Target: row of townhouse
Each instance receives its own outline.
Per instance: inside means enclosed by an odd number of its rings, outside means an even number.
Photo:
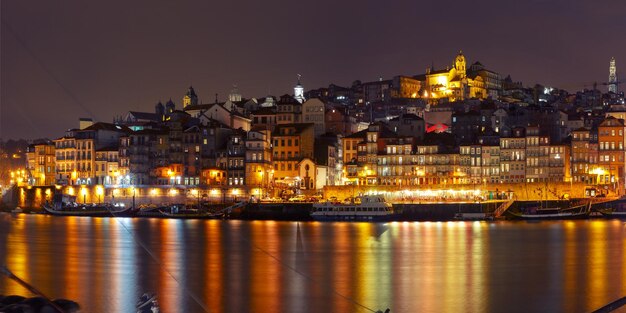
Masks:
[[[341,138],[338,145],[336,136],[316,137],[314,123],[279,124],[271,131],[261,124],[248,131],[231,128],[214,120],[207,124],[188,124],[188,115],[181,113],[179,117],[171,116],[167,124],[158,127],[133,130],[125,126],[97,122],[84,128],[71,130],[64,136],[53,141],[30,146],[27,154],[30,183],[36,185],[65,184],[142,185],[203,185],[256,186],[263,188],[279,185],[316,189],[326,185],[350,184],[367,185],[421,185],[544,182],[572,181],[593,184],[618,184],[623,180],[626,138],[624,120],[608,115],[596,129],[580,128],[572,132],[570,142],[555,144],[535,126],[515,127],[507,137],[482,137],[474,144],[448,145],[440,134],[436,139],[418,141],[416,137],[400,135],[384,123],[371,124],[367,129]]]
[[[625,140],[626,127],[623,120],[608,115],[595,129],[581,128],[573,131],[569,140],[562,143],[552,143],[548,134],[541,133],[539,126],[514,127],[508,135],[501,137],[480,136],[474,144],[446,144],[445,134],[434,140],[415,141],[415,138],[402,136],[390,130],[388,126],[382,123],[370,125],[368,129],[342,138],[344,169],[344,180],[346,184],[369,185],[387,185],[472,184],[491,183],[580,182],[590,184],[616,184],[624,180]]]

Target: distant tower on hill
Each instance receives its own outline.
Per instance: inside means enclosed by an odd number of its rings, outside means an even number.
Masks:
[[[463,79],[466,75],[466,60],[461,50],[459,53],[455,59],[455,64],[454,66],[458,74]]]
[[[617,83],[616,64],[615,59],[613,56],[610,61],[609,74],[608,87],[608,91],[610,92],[617,93],[617,87],[618,81]]]
[[[238,90],[237,86],[238,85],[234,84],[232,89],[228,97],[230,102],[238,102],[242,100],[242,97]]]
[[[190,86],[188,90],[183,98],[183,108],[184,108],[190,105],[197,105],[198,103],[198,98],[193,87]]]
[[[298,102],[302,103],[306,100],[304,96],[304,89],[300,82],[301,76],[302,75],[298,74],[298,79],[297,84],[294,88],[294,97]]]

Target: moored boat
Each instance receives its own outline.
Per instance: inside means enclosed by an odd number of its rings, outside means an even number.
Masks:
[[[626,219],[626,199],[622,198],[612,201],[608,201],[597,206],[594,210],[600,213],[602,217],[609,218],[615,218]]]
[[[159,213],[164,217],[173,218],[196,219],[219,219],[224,217],[224,212],[211,212],[199,210],[198,209],[188,208],[183,205],[171,205],[170,207],[158,209]]]
[[[626,219],[626,211],[623,211],[612,208],[608,208],[606,209],[599,209],[596,211],[600,212],[603,217],[611,218],[615,218]]]
[[[107,203],[91,204],[84,203],[80,204],[75,202],[76,197],[68,195],[57,195],[53,200],[53,202],[47,202],[42,206],[47,214],[59,216],[94,216],[92,217],[101,216],[128,216],[132,208],[121,205],[115,205]]]
[[[551,220],[574,219],[585,219],[589,217],[591,211],[590,208],[590,203],[580,205],[564,208],[557,207],[549,208],[532,208],[517,212],[508,210],[506,213],[514,219],[533,220]]]
[[[327,202],[314,204],[310,215],[314,220],[321,221],[366,221],[379,222],[392,220],[395,215],[391,204],[386,202],[382,196],[373,195],[363,196],[355,198],[354,202],[350,203],[339,203]]]

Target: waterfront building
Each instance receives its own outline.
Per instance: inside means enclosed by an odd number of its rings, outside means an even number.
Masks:
[[[525,176],[526,182],[545,182],[551,180],[551,174],[549,168],[551,164],[550,159],[551,151],[555,150],[550,145],[550,139],[548,135],[541,134],[539,126],[530,126],[526,128],[526,140],[525,144],[526,150],[526,171]]]
[[[339,152],[339,143],[338,136],[332,133],[326,133],[315,139],[314,156],[314,160],[318,170],[316,186],[319,188],[327,185],[332,186],[341,184],[341,176],[342,164]]]
[[[266,196],[267,188],[269,188],[273,178],[272,153],[271,131],[262,126],[256,126],[248,132],[245,141],[245,184],[250,188],[257,188],[257,193],[252,193],[261,197]]]
[[[419,184],[429,184],[440,185],[455,184],[464,181],[462,172],[460,166],[460,153],[445,145],[432,143],[428,142],[423,145],[418,145],[417,152],[417,168],[416,173],[419,178]]]
[[[377,157],[378,161],[374,170],[377,177],[377,181],[379,185],[394,185],[398,186],[415,185],[418,183],[415,179],[416,170],[413,166],[415,157],[412,153],[414,148],[414,138],[410,137],[390,136],[386,136],[379,139],[377,143]],[[365,176],[370,173],[365,169]]]
[[[55,143],[49,141],[33,144],[27,148],[26,153],[27,166],[26,168],[28,180],[28,184],[34,186],[47,186],[55,184],[56,180],[56,176],[55,172],[56,166]]]
[[[235,129],[228,138],[226,149],[225,157],[227,180],[229,186],[243,186],[245,183],[245,176],[246,172],[245,167],[245,158],[246,154],[245,145],[246,132],[240,129]],[[220,162],[221,166],[222,170],[224,168],[224,164]]]
[[[109,123],[97,122],[83,129],[70,131],[69,134],[75,138],[76,150],[75,158],[76,162],[76,179],[75,184],[84,185],[96,185],[98,180],[95,173],[96,169],[96,150],[107,147],[116,146],[120,143],[120,138],[126,136],[132,132],[128,127]]]
[[[488,183],[498,183],[500,180],[500,147],[498,143],[492,144],[488,143],[484,143],[481,147],[482,175],[481,179],[483,184]]]
[[[56,162],[55,166],[56,170],[56,174],[55,183],[62,185],[71,185],[75,184],[77,178],[76,167],[76,157],[77,151],[75,138],[71,136],[64,136],[54,140],[56,157]]]
[[[522,127],[516,127],[511,130],[510,136],[500,138],[500,182],[505,183],[521,183],[525,181],[526,153],[526,146],[525,129]]]
[[[583,182],[589,184],[593,184],[597,183],[597,175],[593,174],[597,172],[598,155],[597,144],[591,141],[590,130],[584,127],[572,131],[571,150],[571,159],[572,177],[574,182]]]
[[[598,133],[599,159],[598,164],[599,168],[596,172],[598,175],[598,184],[611,185],[615,191],[618,187],[623,188],[624,178],[623,179],[624,167],[624,128],[625,130],[624,120],[615,118],[609,115],[598,127]]]
[[[275,182],[284,186],[295,187],[299,187],[302,182],[302,177],[299,175],[303,172],[308,173],[311,178],[315,169],[315,165],[311,160],[314,156],[314,152],[315,132],[313,123],[296,123],[294,124],[281,124],[277,125],[272,135],[273,145],[273,165]],[[305,171],[302,167],[306,165],[310,167]]]
[[[456,174],[461,182],[466,184],[469,183],[476,184],[482,182],[483,175],[482,164],[483,163],[482,158],[483,154],[482,151],[483,147],[479,144],[461,144],[459,148],[459,154],[460,170]]]
[[[208,154],[206,147],[208,144],[208,129],[200,125],[195,125],[185,129],[182,134],[183,162],[184,169],[181,181],[182,185],[189,186],[189,185],[196,186],[200,184],[201,180],[203,166],[202,162]],[[206,145],[204,139],[207,139]],[[210,130],[214,130],[212,127]]]
[[[116,184],[115,178],[118,172],[118,166],[119,148],[119,144],[111,146],[100,148],[95,151],[96,156],[95,159],[95,184],[102,185],[112,185]]]

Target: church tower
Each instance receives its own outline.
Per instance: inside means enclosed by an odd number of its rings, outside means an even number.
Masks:
[[[297,84],[294,88],[294,97],[299,103],[303,103],[306,100],[304,96],[304,89],[300,82],[301,76],[302,75],[298,74],[298,79]]]
[[[466,60],[464,56],[460,50],[459,53],[456,57],[455,62],[455,68],[456,70],[458,75],[463,79],[466,75]]]
[[[615,59],[613,56],[610,61],[609,74],[608,87],[608,91],[610,92],[617,93],[617,83],[616,64]]]
[[[198,103],[198,98],[192,86],[191,88],[191,85],[183,98],[183,108],[187,107],[189,105],[197,105]]]
[[[242,97],[238,90],[237,86],[238,85],[234,84],[232,89],[228,97],[230,102],[237,102],[241,101]]]

